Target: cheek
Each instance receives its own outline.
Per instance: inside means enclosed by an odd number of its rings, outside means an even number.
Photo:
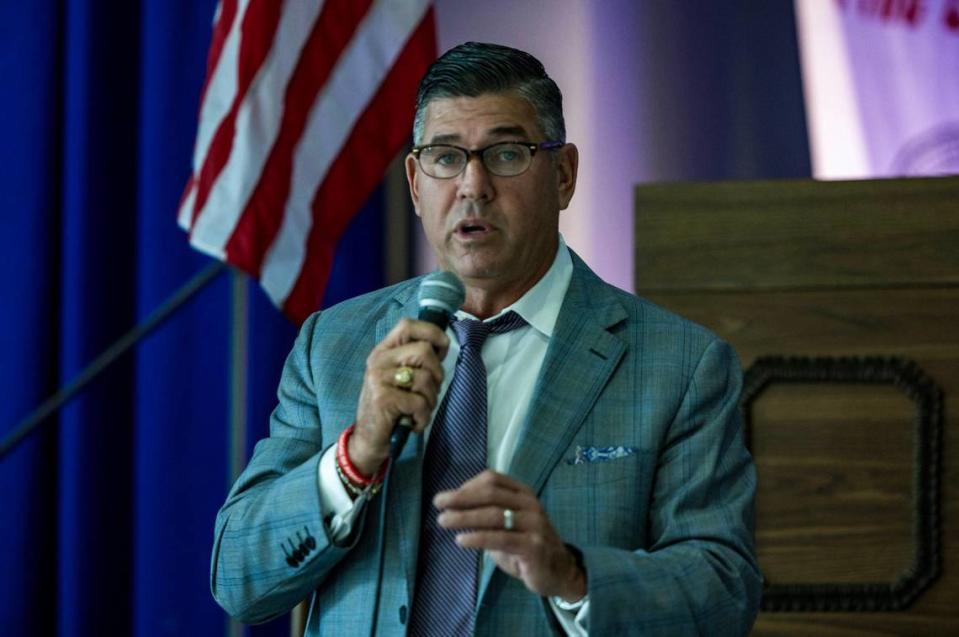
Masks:
[[[556,221],[556,216],[552,211],[557,209],[555,205],[555,194],[544,189],[540,189],[535,192],[531,192],[515,201],[515,211],[513,227],[517,234],[521,234],[527,237],[545,234]]]
[[[444,241],[446,233],[445,228],[445,223],[447,215],[443,214],[441,207],[434,202],[426,202],[421,199],[420,205],[417,211],[424,233],[431,244],[435,246]]]
[[[420,181],[418,209],[418,214],[424,217],[432,217],[445,216],[445,212],[449,209],[453,202],[454,196],[450,188],[444,188],[442,183],[436,183],[434,179],[429,182],[424,181]]]

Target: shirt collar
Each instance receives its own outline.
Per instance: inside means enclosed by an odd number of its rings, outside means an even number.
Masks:
[[[560,234],[557,253],[551,266],[544,276],[519,299],[496,315],[485,320],[491,321],[512,310],[520,315],[528,324],[548,338],[552,336],[558,316],[572,277],[573,263],[564,239]],[[476,318],[461,310],[455,314],[460,318]]]

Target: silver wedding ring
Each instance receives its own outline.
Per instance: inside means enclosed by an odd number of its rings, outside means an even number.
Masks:
[[[514,530],[514,519],[515,515],[513,510],[507,508],[503,510],[503,526],[504,530],[510,531]]]

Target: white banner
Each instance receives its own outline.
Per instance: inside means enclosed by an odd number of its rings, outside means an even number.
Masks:
[[[959,0],[795,0],[805,99],[814,177],[827,179],[959,174]]]

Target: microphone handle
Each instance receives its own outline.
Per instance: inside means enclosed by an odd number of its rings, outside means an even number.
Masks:
[[[412,418],[408,415],[402,415],[398,420],[392,432],[390,439],[390,457],[393,462],[399,457],[403,450],[408,439],[414,423]]]

